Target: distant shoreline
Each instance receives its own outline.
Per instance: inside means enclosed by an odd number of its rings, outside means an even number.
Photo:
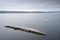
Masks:
[[[52,11],[48,12],[42,11],[0,11],[0,13],[51,13],[56,12],[60,12],[60,11]]]
[[[0,11],[0,13],[48,13],[48,12],[43,12],[43,11]],[[50,13],[50,12],[49,13]]]

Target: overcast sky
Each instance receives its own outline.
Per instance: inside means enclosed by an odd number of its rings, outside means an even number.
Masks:
[[[58,11],[56,10],[60,11],[60,0],[0,0],[0,10],[9,10],[7,11],[12,10],[13,10],[16,11],[14,10],[19,11]]]

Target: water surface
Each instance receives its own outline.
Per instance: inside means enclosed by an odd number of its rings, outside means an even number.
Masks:
[[[16,13],[10,13],[12,14],[5,13],[7,14],[0,14],[0,40],[60,40],[60,13],[27,13],[21,14],[23,13],[17,14],[18,13],[14,14]],[[21,31],[17,31],[12,29],[8,29],[3,26],[7,26],[6,25],[20,26],[21,26],[25,27],[23,26],[33,28],[42,32],[46,33],[48,36],[43,36],[34,34]]]

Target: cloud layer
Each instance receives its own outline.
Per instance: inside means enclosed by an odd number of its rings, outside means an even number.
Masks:
[[[52,10],[53,11],[54,10],[55,11],[59,10],[57,11],[60,11],[60,7],[59,3],[60,5],[60,0],[0,0],[0,10],[9,10],[7,11],[12,10],[14,10],[19,11],[17,10],[24,11],[48,11]]]

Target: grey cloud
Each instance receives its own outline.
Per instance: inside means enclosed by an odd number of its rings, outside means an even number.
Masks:
[[[60,8],[60,4],[59,6],[60,0],[0,0],[0,9],[18,9],[22,10],[20,9],[25,10],[23,9],[27,10],[31,9],[35,10],[39,10],[39,9],[43,10],[47,9],[46,10],[52,9],[51,10],[57,9],[58,11]]]

